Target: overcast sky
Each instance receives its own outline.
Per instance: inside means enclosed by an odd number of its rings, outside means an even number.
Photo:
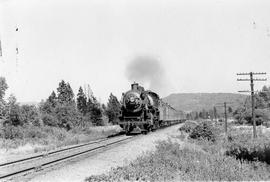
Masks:
[[[123,92],[129,89],[131,81],[137,81],[147,88],[152,88],[163,96],[173,93],[194,92],[234,92],[249,89],[249,82],[237,82],[236,72],[247,72],[251,71],[268,72],[267,79],[270,74],[270,1],[226,0],[209,0],[205,1],[199,0],[82,0],[0,0],[0,35],[3,55],[0,59],[0,75],[6,77],[9,87],[8,94],[14,93],[20,102],[39,101],[48,97],[52,90],[56,90],[59,82],[63,79],[69,82],[77,95],[79,85],[90,84],[95,96],[105,103],[111,91],[119,98]],[[137,60],[142,61],[150,59],[157,69],[149,69],[154,72],[140,77],[141,72],[135,72],[143,67],[132,66],[132,62]],[[269,85],[269,80],[265,83],[256,83],[255,88],[260,89],[263,84]],[[19,51],[16,62],[16,45]],[[156,83],[161,78],[161,84]],[[150,67],[151,63],[144,66]]]

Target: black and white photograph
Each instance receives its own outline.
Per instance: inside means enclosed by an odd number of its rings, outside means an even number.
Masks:
[[[270,0],[0,0],[0,182],[168,182],[191,181],[270,181]]]

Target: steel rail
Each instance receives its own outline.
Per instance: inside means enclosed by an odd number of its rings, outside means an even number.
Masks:
[[[6,179],[16,175],[26,173],[24,172],[29,172],[33,170],[37,170],[42,168],[43,167],[48,167],[59,162],[68,160],[90,152],[98,150],[104,148],[104,149],[110,146],[112,146],[116,144],[130,139],[134,137],[132,137],[130,136],[123,139],[118,140],[108,143],[102,144],[93,148],[88,148],[81,151],[78,151],[72,154],[62,157],[58,158],[51,160],[45,161],[38,165],[34,163],[32,164],[32,166],[30,162],[29,167],[23,168],[23,169],[4,174],[0,174],[0,180],[2,179]],[[64,152],[70,152],[70,150],[79,149],[84,147],[88,145],[84,144],[80,145],[82,146],[78,146],[70,148],[55,152],[56,151],[54,151],[50,153],[53,154]],[[109,140],[110,139],[106,140],[105,139],[103,140],[90,143],[92,144],[101,143]],[[51,157],[53,156],[47,155],[45,156],[47,157]],[[38,160],[38,156],[34,159]],[[30,160],[28,160],[25,161],[34,162]],[[45,160],[47,159],[45,158],[41,158]],[[37,161],[35,162],[39,162],[41,161]],[[9,163],[7,166],[10,165]],[[17,163],[12,163],[15,164]]]
[[[68,150],[69,150],[82,147],[82,146],[86,146],[92,144],[97,143],[108,140],[108,138],[103,139],[97,140],[91,142],[80,144],[74,146],[61,149],[55,150],[49,152],[36,155],[29,157],[16,160],[3,163],[0,163],[0,167],[5,167],[5,166],[14,164],[22,162],[26,162],[26,161],[38,158],[44,157],[44,156],[53,154],[61,152]]]

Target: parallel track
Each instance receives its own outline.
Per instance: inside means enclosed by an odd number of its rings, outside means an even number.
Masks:
[[[101,150],[121,143],[122,142],[132,139],[135,136],[114,136],[116,137],[100,139],[95,141],[90,142],[69,147],[48,152],[17,160],[11,161],[4,163],[0,163],[0,181],[7,181],[11,180],[16,177],[21,176],[38,171],[49,168],[59,163],[73,159],[82,155]],[[164,129],[169,125],[160,127],[160,129]],[[182,122],[177,122],[170,125],[169,126],[174,125]]]
[[[48,168],[58,163],[66,161],[70,159],[74,159],[76,157],[96,151],[101,150],[131,139],[133,136],[121,136],[117,137],[109,138],[95,141],[70,147],[63,149],[57,150],[42,154],[22,159],[8,162],[0,164],[0,181],[6,181],[12,179],[13,177],[25,175],[25,174],[41,170],[41,169]]]

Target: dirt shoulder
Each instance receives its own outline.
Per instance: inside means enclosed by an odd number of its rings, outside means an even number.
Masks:
[[[174,141],[174,136],[179,135],[179,131],[177,131],[180,125],[177,125],[157,131],[144,136],[141,136],[132,141],[118,146],[101,153],[95,155],[65,166],[35,177],[30,180],[32,182],[45,182],[49,181],[60,182],[64,181],[66,182],[70,181],[74,182],[79,181],[84,181],[85,178],[91,175],[95,175],[105,173],[109,171],[113,167],[121,166],[126,165],[131,161],[135,159],[140,155],[147,151],[155,150],[156,142],[159,140],[165,140],[170,138]]]

